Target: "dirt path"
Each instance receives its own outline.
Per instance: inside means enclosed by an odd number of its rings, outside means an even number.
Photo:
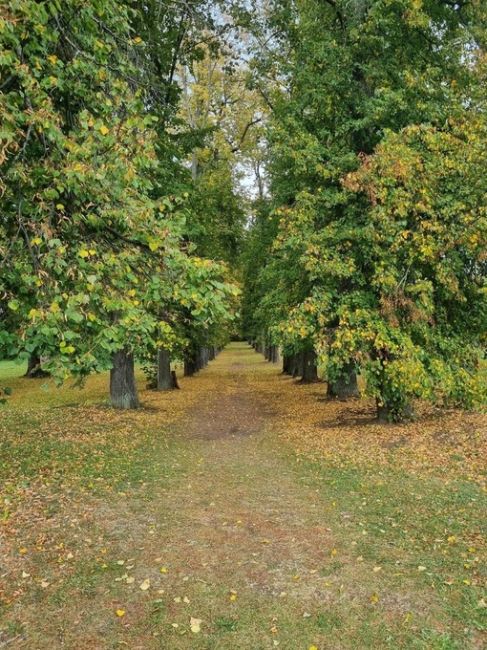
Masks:
[[[330,531],[324,525],[316,492],[300,484],[289,466],[270,445],[265,432],[272,415],[249,385],[248,377],[265,363],[257,354],[248,364],[248,347],[233,348],[231,353],[223,352],[219,360],[206,372],[212,380],[212,391],[206,394],[203,402],[195,406],[192,417],[180,426],[180,435],[189,441],[192,453],[197,457],[197,471],[190,479],[190,483],[175,491],[166,505],[179,514],[170,551],[187,561],[190,554],[194,568],[205,567],[206,578],[230,587],[228,580],[232,576],[233,588],[245,587],[276,595],[289,588],[288,578],[315,569],[332,546]],[[247,364],[236,362],[240,354],[247,359]],[[294,585],[292,591],[302,590]]]
[[[203,372],[207,388],[188,416],[177,427],[186,465],[193,468],[179,484],[164,494],[161,510],[154,517],[160,524],[157,537],[144,552],[145,556],[162,555],[169,572],[165,576],[166,587],[177,598],[189,598],[185,610],[202,620],[202,630],[216,627],[218,641],[177,635],[179,627],[172,627],[176,633],[167,648],[264,648],[280,646],[286,648],[306,647],[295,621],[305,621],[317,602],[324,604],[330,598],[320,571],[332,554],[333,540],[316,490],[302,484],[290,465],[273,446],[266,432],[273,415],[252,386],[253,376],[273,369],[260,356],[249,351],[248,346],[242,344],[224,352]],[[180,623],[181,603],[173,601],[170,610],[177,626],[188,627]]]

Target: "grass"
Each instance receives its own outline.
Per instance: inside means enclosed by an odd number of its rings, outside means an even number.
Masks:
[[[0,458],[2,565],[0,588],[0,643],[12,648],[122,648],[228,650],[367,648],[472,649],[484,647],[486,630],[485,531],[480,513],[487,511],[482,471],[481,420],[474,415],[456,413],[399,427],[376,428],[361,412],[368,404],[340,405],[320,402],[321,386],[297,386],[248,349],[234,345],[197,377],[181,381],[182,390],[158,395],[145,390],[142,376],[138,378],[144,409],[130,413],[117,413],[106,406],[107,375],[91,378],[84,389],[56,388],[42,380],[22,379],[17,365],[0,363],[0,381],[7,378],[14,391],[0,419]],[[191,632],[190,618],[201,620],[201,632]]]

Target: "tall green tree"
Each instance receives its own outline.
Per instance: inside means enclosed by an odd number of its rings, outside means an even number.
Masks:
[[[365,373],[368,393],[376,397],[380,415],[397,420],[408,414],[412,397],[446,396],[448,372],[441,373],[443,385],[432,365],[435,357],[468,373],[474,370],[472,348],[463,358],[456,317],[436,271],[455,261],[453,254],[442,257],[443,228],[432,227],[436,253],[428,273],[410,272],[400,249],[391,254],[389,241],[383,230],[392,216],[384,207],[380,222],[373,192],[351,191],[350,177],[384,143],[394,141],[390,133],[407,135],[409,127],[448,134],[452,119],[467,124],[485,112],[477,90],[480,78],[476,61],[483,56],[485,17],[479,3],[459,3],[410,0],[355,2],[343,1],[274,1],[266,11],[268,55],[256,70],[267,77],[256,79],[273,110],[269,132],[271,191],[280,228],[270,252],[275,272],[266,282],[270,288],[285,284],[280,302],[264,298],[268,323],[274,323],[274,336],[284,345],[312,344],[325,365],[330,385],[353,382],[354,369]],[[392,259],[397,268],[390,285],[403,282],[400,278],[430,283],[435,298],[429,320],[429,337],[421,338],[402,316],[391,319],[377,284]],[[467,301],[476,300],[468,337],[479,354],[483,295],[474,291],[482,275],[480,261],[464,250],[463,265],[456,263],[457,282],[473,291]],[[458,172],[474,216],[470,225],[459,219],[457,227],[483,241],[483,213],[478,191],[479,180],[472,167]],[[437,189],[439,199],[455,205],[457,188],[450,181]],[[389,206],[389,184],[381,183],[383,204]],[[375,323],[376,336],[365,341],[359,334],[367,331]],[[438,151],[434,167],[440,174],[445,155]],[[404,230],[413,217],[403,205]],[[421,368],[422,379],[418,385],[409,378]],[[474,267],[478,276],[474,283],[467,279]],[[361,319],[362,326],[350,327],[350,323]],[[402,188],[397,188],[394,199],[398,202]],[[424,221],[432,220],[425,207]],[[480,155],[475,164],[486,165]],[[441,346],[439,339],[452,342]],[[398,157],[404,152],[396,146]]]
[[[48,358],[47,366],[60,381],[71,374],[81,378],[93,371],[111,368],[111,396],[113,405],[127,409],[138,405],[133,375],[133,355],[176,344],[175,312],[188,308],[208,322],[215,312],[225,313],[226,284],[220,292],[207,291],[210,280],[219,282],[223,274],[217,263],[201,263],[189,254],[185,234],[184,196],[163,195],[160,189],[161,163],[157,149],[162,137],[155,127],[161,118],[147,110],[146,92],[138,86],[134,63],[144,43],[131,27],[133,15],[124,2],[87,3],[73,0],[66,2],[11,2],[1,15],[0,40],[2,139],[0,162],[2,173],[0,206],[2,215],[0,288],[2,295],[3,324],[2,343],[8,355],[40,352]]]

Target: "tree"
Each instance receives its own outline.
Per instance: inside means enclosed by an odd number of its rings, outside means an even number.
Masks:
[[[388,240],[378,232],[377,210],[366,192],[352,191],[347,181],[381,145],[387,133],[406,133],[406,128],[425,124],[434,132],[471,107],[476,80],[472,62],[482,49],[483,19],[478,7],[458,3],[373,0],[367,3],[337,2],[274,2],[266,18],[268,55],[256,69],[267,76],[264,92],[272,109],[268,135],[270,186],[274,209],[279,219],[278,232],[269,252],[273,260],[265,266],[269,290],[261,301],[276,337],[286,349],[311,340],[325,369],[333,393],[341,386],[355,387],[355,371],[358,367],[365,374],[368,393],[378,398],[379,414],[398,420],[410,413],[409,397],[417,394],[404,387],[407,370],[400,376],[386,375],[379,390],[375,375],[382,342],[366,346],[361,343],[358,332],[366,333],[372,317],[387,330],[386,319],[374,285],[390,263],[398,264],[398,282],[406,272],[400,253],[394,253],[392,262],[388,262]],[[417,372],[413,360],[429,352],[415,337],[416,350],[408,350],[409,330],[401,318],[395,330],[395,344],[410,361],[409,374]],[[465,193],[476,197],[478,180],[470,172],[462,178]],[[450,335],[451,311],[438,303],[447,339]],[[464,266],[458,266],[458,274],[466,276],[473,261],[467,254]],[[454,198],[451,186],[438,189],[439,196]],[[435,251],[442,245],[442,233],[430,233],[437,236]],[[463,372],[474,366],[457,361]],[[433,263],[440,268],[444,265],[438,254]],[[459,356],[450,348],[451,361]],[[473,228],[481,228],[478,217]],[[384,195],[390,187],[381,185]],[[352,333],[351,320],[357,323]]]
[[[81,379],[91,372],[112,368],[111,399],[115,407],[134,407],[138,404],[133,377],[133,356],[164,346],[171,347],[178,335],[167,315],[174,306],[191,309],[210,321],[210,313],[228,314],[221,298],[227,290],[209,295],[208,278],[221,278],[220,265],[210,262],[203,264],[189,254],[184,234],[186,216],[183,196],[162,196],[157,187],[161,166],[156,150],[158,135],[154,127],[158,118],[147,112],[142,92],[137,86],[132,59],[143,41],[131,32],[126,4],[112,0],[99,6],[71,0],[64,3],[13,2],[3,20],[1,32],[3,93],[0,98],[3,126],[1,206],[4,222],[0,244],[2,259],[0,286],[9,310],[6,352],[11,355],[41,351],[48,359],[46,366],[60,381],[72,374]]]

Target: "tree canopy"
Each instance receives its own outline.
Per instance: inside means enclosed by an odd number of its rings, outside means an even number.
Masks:
[[[1,347],[6,357],[37,355],[59,380],[115,367],[115,359],[136,357],[153,366],[158,351],[194,361],[199,350],[222,344],[240,321],[242,334],[262,346],[278,346],[297,374],[314,381],[318,365],[327,379],[330,397],[357,393],[357,374],[366,393],[376,399],[379,416],[397,421],[411,414],[414,398],[472,407],[486,399],[482,378],[486,324],[485,280],[486,208],[486,19],[481,0],[273,0],[267,3],[90,1],[8,2],[0,20],[0,108],[2,115],[0,161]]]

